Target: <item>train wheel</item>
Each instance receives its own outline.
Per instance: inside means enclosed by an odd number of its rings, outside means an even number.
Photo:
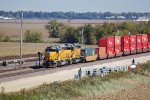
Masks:
[[[48,67],[49,69],[50,65],[49,63],[45,63],[44,65],[47,69]]]
[[[61,67],[61,62],[59,60],[57,63],[58,68],[59,67]]]
[[[57,62],[51,66],[54,68],[57,67]]]
[[[69,60],[68,63],[68,65],[71,65],[72,64],[72,60]]]
[[[81,62],[86,63],[86,60],[84,59],[81,60],[83,61]]]

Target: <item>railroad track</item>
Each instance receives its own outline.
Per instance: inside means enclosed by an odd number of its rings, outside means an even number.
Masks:
[[[127,59],[132,58],[136,58],[138,57],[150,55],[150,52],[146,53],[145,53],[133,55],[126,56],[115,58],[105,60],[95,61],[96,62],[81,63],[70,65],[60,67],[52,68],[46,68],[40,67],[42,68],[37,68],[33,66],[30,65],[30,68],[23,69],[21,70],[11,71],[0,73],[0,82],[4,82],[18,79],[30,77],[34,76],[43,75],[44,75],[57,72],[59,71],[68,70],[76,68],[89,67],[93,65],[96,65],[106,63],[110,63],[116,61]]]
[[[21,68],[19,63],[20,59],[15,59],[7,60],[3,60],[8,62],[11,63],[6,66],[2,66],[3,61],[0,61],[1,65],[0,66],[0,73],[6,72],[7,71],[11,71],[21,69],[27,68],[31,66],[35,66],[36,65],[36,61],[38,61],[38,57],[29,57],[27,58],[23,58],[24,63],[23,64]]]

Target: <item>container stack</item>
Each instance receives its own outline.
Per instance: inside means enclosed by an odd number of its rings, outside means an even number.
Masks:
[[[136,35],[131,35],[130,38],[130,50],[131,54],[136,54],[136,46],[137,48],[136,43]]]
[[[130,53],[130,36],[126,35],[126,36],[121,37],[121,43],[122,47],[121,45],[122,49],[124,55],[129,55]]]
[[[142,44],[143,52],[148,52],[149,51],[148,46],[148,38],[147,34],[142,34]]]
[[[147,33],[148,38],[148,42],[149,52],[150,50],[150,32],[148,35]]]
[[[141,34],[137,34],[136,37],[137,50],[137,53],[142,53],[142,35]]]
[[[118,36],[113,37],[115,38],[115,53],[116,57],[118,57],[122,55],[121,46],[121,38],[122,37]]]
[[[111,58],[115,56],[114,47],[114,37],[108,37],[106,38],[100,38],[98,42],[99,47],[106,47],[106,51],[108,58]]]

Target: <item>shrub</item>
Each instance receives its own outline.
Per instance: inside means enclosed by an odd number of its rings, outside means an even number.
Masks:
[[[30,30],[27,30],[25,33],[24,41],[26,42],[30,42],[35,43],[42,42],[42,37],[41,33],[37,32],[34,32]]]
[[[11,37],[6,35],[3,33],[1,34],[0,35],[0,42],[10,42],[11,41]]]
[[[2,42],[3,41],[4,33],[1,34],[0,32],[0,42]]]
[[[9,36],[4,36],[3,40],[1,41],[6,42],[10,42],[11,41],[11,37]]]

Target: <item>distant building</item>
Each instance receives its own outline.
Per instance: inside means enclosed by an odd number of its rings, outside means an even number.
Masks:
[[[14,18],[8,17],[6,17],[0,16],[0,20],[10,20]]]
[[[150,21],[150,18],[142,17],[140,17],[136,20],[133,21],[138,22],[146,22]]]
[[[118,19],[126,19],[126,17],[124,16],[117,16]]]
[[[123,20],[127,18],[124,16],[111,16],[109,17],[104,17],[107,19],[122,19]]]

